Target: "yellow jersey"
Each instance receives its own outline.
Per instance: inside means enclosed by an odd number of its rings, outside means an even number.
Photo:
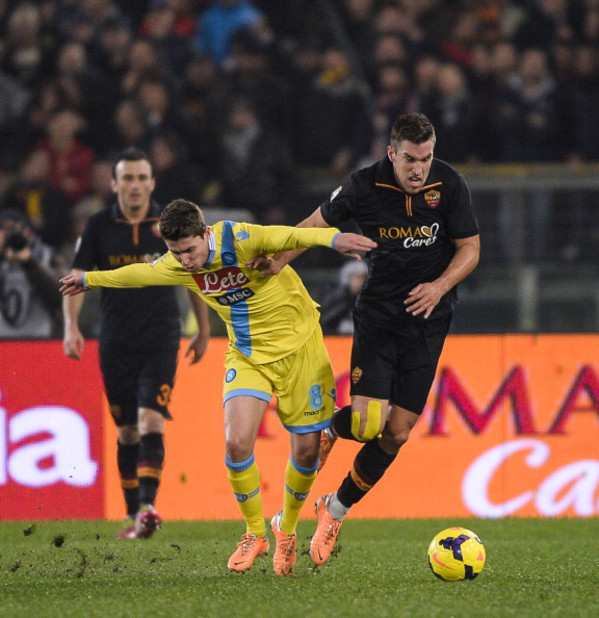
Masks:
[[[269,363],[284,357],[301,347],[318,327],[319,317],[318,306],[310,296],[297,273],[288,264],[277,275],[264,276],[258,270],[246,268],[247,261],[258,256],[271,255],[279,251],[320,246],[333,247],[334,237],[341,232],[335,228],[300,228],[284,226],[265,226],[221,220],[208,230],[209,257],[201,269],[193,273],[186,271],[169,251],[151,263],[135,263],[114,270],[86,272],[84,277],[86,288],[111,287],[184,286],[199,294],[226,324],[230,344],[258,364]]]

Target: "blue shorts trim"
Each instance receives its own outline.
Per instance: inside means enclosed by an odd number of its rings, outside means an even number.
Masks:
[[[332,425],[332,418],[331,418],[324,421],[310,425],[294,426],[284,424],[285,429],[291,433],[300,434],[309,433],[319,431],[327,428]]]
[[[241,396],[250,396],[255,397],[268,403],[271,399],[271,393],[267,393],[253,389],[239,388],[241,389],[237,389],[229,391],[224,397],[223,403],[225,403],[229,400],[234,397]]]

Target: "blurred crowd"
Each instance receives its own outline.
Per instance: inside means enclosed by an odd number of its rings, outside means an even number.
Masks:
[[[34,233],[68,263],[72,245],[87,217],[113,200],[110,188],[111,160],[125,145],[145,148],[153,160],[157,183],[154,198],[163,203],[182,196],[208,207],[246,210],[255,222],[294,224],[317,205],[302,206],[301,185],[314,171],[341,180],[358,167],[384,156],[391,124],[399,113],[417,110],[428,114],[439,136],[435,155],[452,163],[599,161],[599,0],[63,0],[0,0],[0,208],[20,211],[28,218]]]

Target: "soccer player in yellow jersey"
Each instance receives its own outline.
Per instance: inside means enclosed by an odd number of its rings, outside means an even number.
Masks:
[[[281,226],[266,226],[222,221],[208,228],[198,206],[186,200],[176,200],[165,208],[160,217],[160,233],[169,251],[152,263],[139,263],[108,271],[94,271],[66,276],[61,281],[63,295],[73,295],[94,287],[142,287],[154,285],[182,285],[196,292],[216,311],[226,324],[229,337],[229,348],[225,358],[224,399],[226,452],[225,460],[231,485],[246,523],[246,530],[228,562],[228,569],[245,572],[256,558],[268,554],[269,544],[262,508],[259,470],[254,458],[254,447],[260,421],[274,392],[279,418],[290,434],[291,452],[286,468],[283,508],[270,522],[276,545],[272,566],[277,575],[292,574],[297,558],[296,521],[317,474],[320,432],[331,424],[335,400],[335,381],[320,327],[317,307],[294,270],[287,266],[274,277],[265,277],[253,266],[262,262],[259,258],[279,251],[324,246],[356,258],[377,246],[375,242],[358,234],[342,233],[334,228],[300,228]]]

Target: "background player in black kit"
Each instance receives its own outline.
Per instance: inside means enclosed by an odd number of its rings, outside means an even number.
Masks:
[[[299,227],[329,227],[353,220],[364,235],[376,241],[378,246],[365,257],[370,271],[354,306],[354,335],[351,359],[351,405],[340,410],[334,418],[333,430],[322,433],[320,455],[322,466],[338,436],[364,442],[354,461],[353,467],[336,492],[319,498],[316,504],[318,523],[311,544],[311,558],[317,564],[324,564],[330,556],[346,514],[381,478],[407,440],[426,403],[457,299],[456,287],[478,264],[480,249],[478,228],[465,179],[447,163],[433,158],[436,137],[433,125],[424,114],[414,113],[400,116],[393,125],[386,157],[369,167],[356,172],[306,219]],[[271,275],[300,252],[296,251],[275,256],[264,272]]]
[[[142,289],[102,289],[99,344],[100,365],[110,409],[118,429],[117,452],[118,466],[127,509],[126,527],[117,534],[119,538],[149,538],[162,523],[154,506],[164,460],[164,421],[170,417],[168,406],[174,382],[181,332],[181,318],[174,287],[151,287]],[[155,183],[151,162],[145,152],[129,147],[117,157],[113,170],[112,188],[118,198],[115,203],[90,217],[77,244],[71,273],[96,269],[113,269],[128,263],[151,261],[163,254],[166,248],[158,230],[161,207],[150,199]],[[66,356],[79,360],[83,351],[84,340],[77,324],[83,301],[83,295],[76,297],[64,297],[63,310],[65,326],[63,345]],[[190,364],[198,363],[206,350],[210,331],[207,305],[195,294],[189,293],[191,305],[198,322],[199,332],[191,341],[185,356],[191,356]]]

